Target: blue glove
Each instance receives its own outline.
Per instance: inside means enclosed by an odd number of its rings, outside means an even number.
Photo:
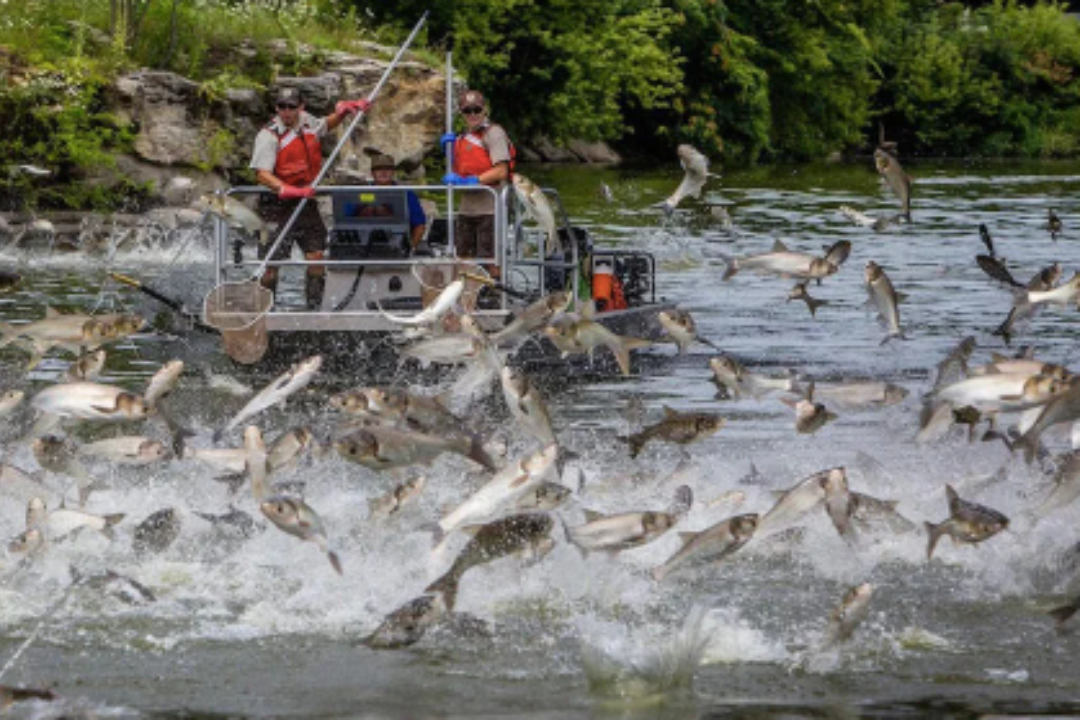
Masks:
[[[443,178],[443,183],[447,185],[456,186],[474,186],[480,184],[478,176],[461,176],[452,172],[447,174]]]
[[[452,133],[447,133],[441,136],[440,141],[440,146],[443,153],[445,153],[448,145],[453,145],[456,141],[457,137],[456,134],[451,132]]]

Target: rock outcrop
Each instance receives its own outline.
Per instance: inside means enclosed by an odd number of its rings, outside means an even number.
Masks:
[[[273,98],[280,87],[296,87],[303,93],[307,110],[320,117],[330,113],[338,100],[367,97],[385,71],[394,49],[369,44],[361,50],[372,53],[367,57],[336,51],[320,58],[320,71],[309,76],[279,77],[272,86],[260,89],[220,87],[221,82],[198,83],[171,72],[142,70],[125,75],[115,80],[113,101],[117,115],[135,129],[134,156],[119,159],[118,172],[137,181],[153,183],[160,198],[173,203],[175,192],[164,198],[169,177],[178,173],[192,179],[194,194],[229,184],[235,172],[247,166],[256,133],[273,117]],[[348,140],[331,173],[330,182],[342,182],[370,177],[370,158],[383,153],[393,156],[406,177],[421,178],[423,157],[434,150],[445,127],[445,77],[432,67],[407,58],[400,63],[376,99],[374,108]],[[575,141],[562,148],[541,137],[522,148],[525,161],[611,163],[621,160],[606,144]],[[349,123],[345,123],[325,141],[324,150],[328,155]],[[291,49],[282,41],[269,44],[270,55],[283,55]]]

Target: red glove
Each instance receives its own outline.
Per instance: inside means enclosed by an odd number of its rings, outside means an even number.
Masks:
[[[369,113],[372,104],[366,99],[351,101],[341,101],[336,104],[335,109],[335,113],[339,115],[350,115],[358,112]]]
[[[313,198],[317,195],[314,187],[299,187],[287,185],[282,185],[278,192],[278,197],[283,200],[287,200],[307,198]]]

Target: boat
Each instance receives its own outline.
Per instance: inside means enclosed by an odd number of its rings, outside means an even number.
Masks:
[[[474,280],[473,293],[486,284],[471,312],[486,331],[496,331],[510,321],[522,307],[553,291],[570,290],[579,308],[592,301],[598,321],[618,334],[653,340],[664,336],[656,313],[673,305],[657,295],[655,258],[649,252],[604,248],[595,243],[587,230],[570,222],[556,189],[542,189],[557,212],[560,251],[543,257],[546,233],[526,222],[526,215],[510,186],[498,191],[487,186],[463,187],[419,185],[346,185],[318,187],[318,198],[329,207],[328,244],[325,260],[290,259],[270,262],[258,259],[255,244],[223,217],[213,216],[214,273],[217,287],[252,286],[263,265],[280,267],[281,289],[263,318],[269,345],[275,352],[288,347],[350,347],[341,338],[362,339],[402,330],[387,314],[408,315],[419,312],[449,281],[462,276]],[[464,192],[487,192],[495,195],[495,258],[456,258],[452,235],[454,196]],[[422,193],[436,213],[417,252],[411,250],[406,192]],[[323,265],[326,273],[325,291],[319,308],[306,308],[297,286],[306,265]],[[223,190],[227,196],[249,202],[269,190],[254,185]],[[545,340],[538,344],[553,352],[555,347]],[[235,361],[251,361],[229,352]],[[290,292],[289,273],[295,274]],[[486,272],[496,265],[499,272]]]

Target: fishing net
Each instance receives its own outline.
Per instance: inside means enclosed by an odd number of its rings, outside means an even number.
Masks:
[[[271,291],[263,287],[256,281],[223,283],[214,288],[204,301],[203,321],[221,333],[224,348],[229,357],[240,364],[255,364],[264,357],[269,345],[266,316],[272,306],[274,297]]]

